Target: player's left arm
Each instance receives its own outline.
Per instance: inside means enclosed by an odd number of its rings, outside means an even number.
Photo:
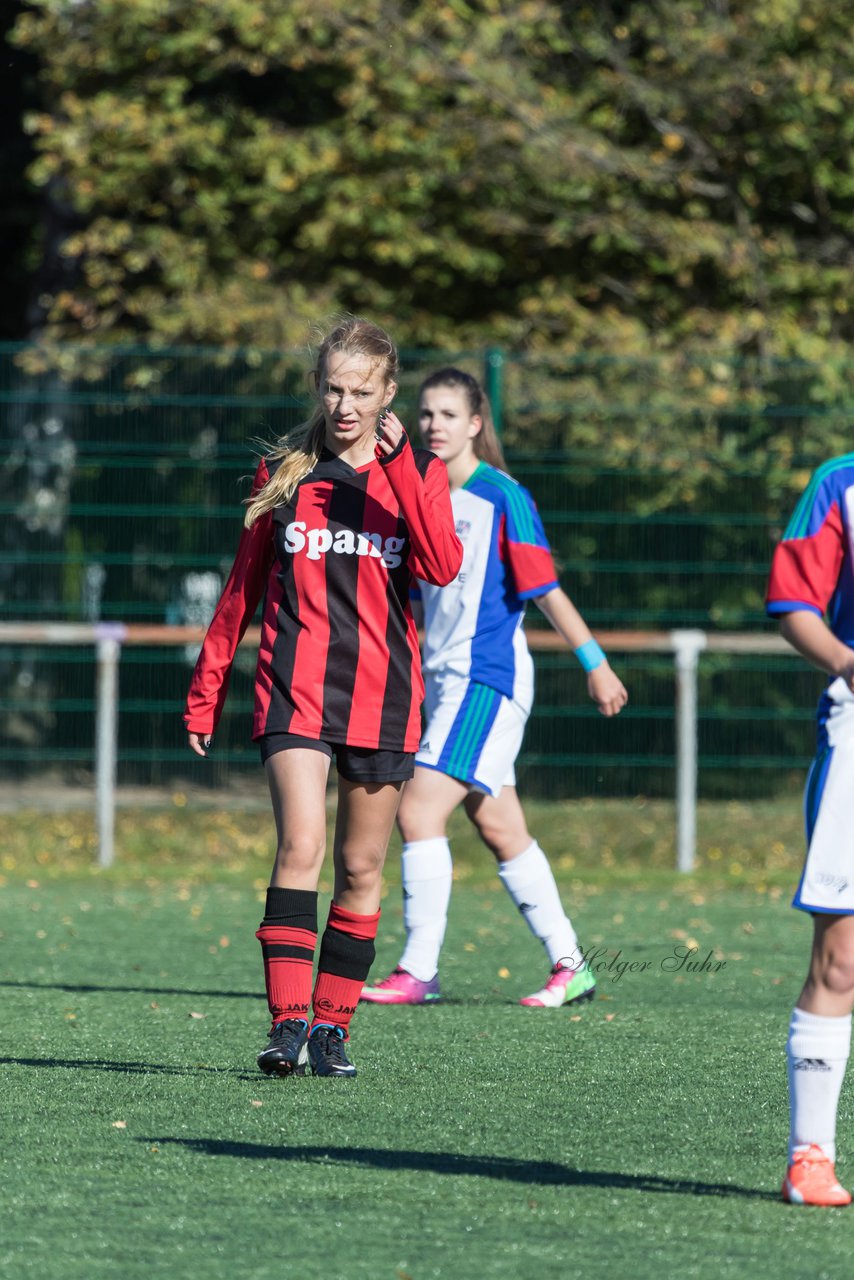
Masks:
[[[813,665],[831,676],[842,677],[850,690],[854,693],[854,650],[835,636],[822,617],[809,610],[800,610],[778,616],[781,632],[788,643]]]
[[[604,716],[615,716],[628,702],[628,694],[622,682],[613,670],[578,610],[564,591],[558,586],[541,596],[535,597],[534,601],[555,630],[579,657],[589,655],[589,660],[597,663],[586,674],[588,694]]]
[[[557,632],[574,652],[586,673],[588,693],[602,714],[609,717],[617,714],[627,702],[628,694],[575,606],[560,586],[548,541],[536,504],[528,491],[518,484],[505,490],[505,510],[501,533],[502,558],[509,568],[519,600],[533,600]]]

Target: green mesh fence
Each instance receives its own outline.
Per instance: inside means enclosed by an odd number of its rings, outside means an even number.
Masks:
[[[486,380],[512,471],[538,501],[561,571],[562,583],[594,628],[644,631],[686,627],[730,631],[771,631],[761,607],[772,548],[813,466],[850,447],[852,364],[833,366],[670,356],[645,361],[536,357],[495,351],[454,353],[404,352],[399,412],[413,428],[418,382],[441,364],[455,362]],[[0,345],[3,455],[0,621],[205,622],[232,560],[255,454],[307,414],[307,353],[133,348],[40,348]],[[672,793],[674,688],[672,660],[660,653],[612,655],[630,690],[631,705],[617,722],[604,722],[587,701],[582,677],[572,656],[541,652],[537,656],[538,696],[519,769],[523,789],[545,795]],[[739,796],[790,785],[812,754],[812,708],[822,679],[796,659],[714,654],[700,658],[700,794]],[[0,645],[3,680],[0,778],[13,779],[48,768],[66,778],[86,778],[92,763],[94,675],[92,651]],[[185,748],[180,713],[194,655],[167,647],[124,651],[121,665],[120,780],[173,784],[197,771]],[[253,661],[241,653],[210,779],[215,785],[258,761],[248,737]],[[545,624],[531,607],[529,630]]]

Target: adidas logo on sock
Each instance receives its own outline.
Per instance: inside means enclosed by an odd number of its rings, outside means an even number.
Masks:
[[[828,1072],[832,1069],[824,1059],[804,1058],[794,1060],[793,1067],[795,1071],[820,1072]]]

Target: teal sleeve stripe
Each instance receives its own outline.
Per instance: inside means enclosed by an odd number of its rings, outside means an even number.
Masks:
[[[477,481],[491,484],[504,495],[509,510],[515,536],[514,540],[518,540],[533,545],[542,545],[542,539],[538,537],[527,493],[524,489],[509,477],[491,467],[481,466],[476,474]]]
[[[846,468],[854,467],[854,452],[829,461],[817,469],[800,499],[783,535],[783,541],[805,537],[808,529],[810,518],[818,493],[825,481],[837,471]]]

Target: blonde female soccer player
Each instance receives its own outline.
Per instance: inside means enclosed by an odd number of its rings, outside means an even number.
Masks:
[[[405,787],[397,822],[404,841],[402,861],[406,946],[398,965],[388,977],[363,990],[363,1001],[385,1004],[422,1004],[439,999],[438,960],[445,932],[453,866],[445,824],[460,803],[497,861],[499,877],[528,924],[547,952],[551,970],[543,987],[520,1002],[532,1007],[555,1007],[592,997],[596,981],[582,958],[574,928],[564,911],[547,858],[529,832],[515,786],[514,766],[533,701],[533,665],[522,628],[526,604],[532,598],[576,655],[586,675],[589,694],[605,717],[617,714],[627,701],[627,692],[570,599],[560,587],[542,523],[530,494],[508,475],[485,395],[476,378],[453,367],[429,376],[420,389],[419,422],[423,440],[447,467],[457,534],[465,547],[462,568],[450,585],[419,584],[424,627],[423,663],[426,680],[426,724],[417,755],[414,777]]]
[[[411,447],[402,424],[389,407],[396,393],[397,353],[387,333],[365,320],[349,317],[324,338],[312,373],[318,404],[308,422],[285,437],[258,468],[237,556],[204,642],[191,683],[185,716],[191,750],[205,756],[222,709],[236,648],[263,595],[265,599],[255,687],[254,736],[266,769],[279,838],[260,938],[272,1025],[268,1046],[257,1059],[266,1074],[304,1074],[307,1061],[315,1075],[348,1078],[356,1072],[345,1051],[350,1022],[374,956],[383,863],[404,780],[411,777],[419,735],[423,689],[417,633],[408,599],[413,575],[437,585],[448,583],[459,569],[463,552],[454,530],[446,470],[430,452]],[[334,890],[312,989],[312,967],[317,938],[317,885],[326,845],[326,781],[333,756],[338,770],[338,804],[334,848]]]

